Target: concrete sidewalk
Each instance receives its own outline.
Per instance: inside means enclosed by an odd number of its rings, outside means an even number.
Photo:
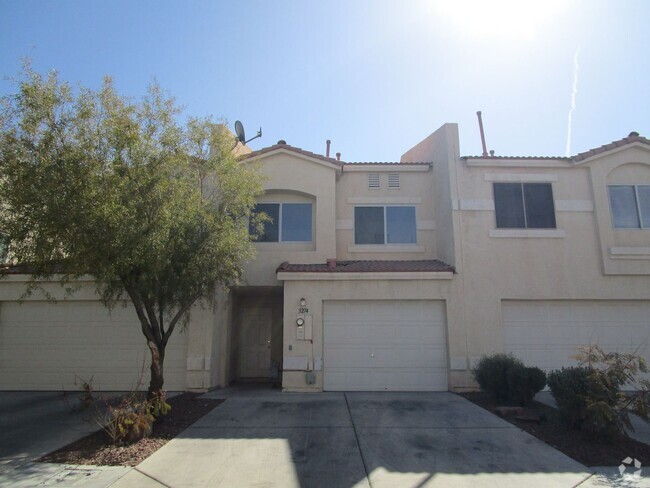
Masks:
[[[235,487],[240,486],[291,487],[513,487],[530,486],[535,487],[612,486],[602,478],[596,478],[589,469],[501,419],[451,393],[351,393],[291,394],[271,391],[238,395],[222,391],[207,395],[229,397],[225,402],[114,484],[115,488],[142,487]]]
[[[0,486],[22,487],[47,486],[93,488],[106,488],[133,468],[115,467],[75,466],[34,462],[40,457],[64,446],[97,430],[98,426],[94,421],[90,410],[73,413],[70,407],[78,403],[78,393],[70,393],[64,398],[61,392],[0,392]]]

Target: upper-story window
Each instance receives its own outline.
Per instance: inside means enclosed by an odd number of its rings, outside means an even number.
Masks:
[[[256,242],[311,242],[313,233],[312,230],[312,203],[259,203],[254,208],[252,213],[265,213],[270,219],[265,222],[263,232],[258,238]],[[254,229],[250,228],[249,232],[254,235]]]
[[[650,228],[650,185],[608,185],[613,227],[619,229],[646,229]]]
[[[356,206],[354,212],[355,244],[416,244],[416,219],[414,206]]]
[[[556,228],[552,187],[550,183],[494,183],[493,187],[496,216],[496,228],[511,229],[537,229]]]

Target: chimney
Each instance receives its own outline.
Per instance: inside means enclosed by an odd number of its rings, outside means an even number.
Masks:
[[[337,263],[337,259],[335,258],[328,258],[326,261],[328,270],[334,270],[336,267]]]
[[[338,151],[336,154],[336,158],[339,162],[340,161],[341,155],[340,151],[339,153]]]
[[[329,140],[326,140],[326,157],[330,158],[330,150],[331,140],[327,139]]]

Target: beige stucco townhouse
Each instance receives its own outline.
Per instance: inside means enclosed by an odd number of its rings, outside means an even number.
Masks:
[[[195,307],[189,329],[171,339],[166,361],[166,385],[169,390],[206,389],[225,386],[234,381],[276,381],[289,391],[355,390],[445,390],[472,387],[470,368],[481,355],[499,351],[512,352],[529,364],[551,369],[571,364],[575,346],[597,342],[607,350],[638,351],[650,360],[650,140],[635,135],[572,157],[460,157],[457,125],[447,124],[405,153],[399,163],[349,163],[296,148],[283,142],[242,156],[242,164],[256,162],[265,176],[265,193],[256,207],[272,217],[256,246],[257,258],[247,265],[244,281],[235,290],[220,292],[213,303]],[[92,376],[95,389],[125,389],[133,386],[146,366],[147,350],[129,304],[108,314],[97,301],[90,283],[72,298],[54,303],[36,295],[18,303],[27,277],[17,274],[0,283],[0,389],[69,389]]]

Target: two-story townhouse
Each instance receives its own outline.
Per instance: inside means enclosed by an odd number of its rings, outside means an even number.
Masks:
[[[242,164],[256,164],[265,177],[265,191],[255,209],[272,217],[255,245],[258,257],[247,265],[243,282],[234,290],[219,292],[212,305],[196,306],[189,329],[173,338],[167,356],[166,372],[168,389],[208,389],[239,381],[275,381],[288,391],[357,390],[446,390],[472,387],[471,366],[480,355],[501,351],[512,352],[528,363],[551,369],[570,364],[575,346],[596,341],[607,349],[637,350],[650,360],[650,141],[636,135],[570,158],[510,157],[460,157],[457,125],[448,123],[405,153],[399,163],[349,163],[294,147],[283,142],[242,156]],[[91,282],[72,299],[55,303],[31,296],[20,306],[17,301],[26,278],[17,274],[0,284],[0,389],[54,389],[74,387],[74,376],[94,377],[96,389],[124,389],[133,385],[133,372],[147,357],[130,308],[117,309],[109,317],[94,297]]]

